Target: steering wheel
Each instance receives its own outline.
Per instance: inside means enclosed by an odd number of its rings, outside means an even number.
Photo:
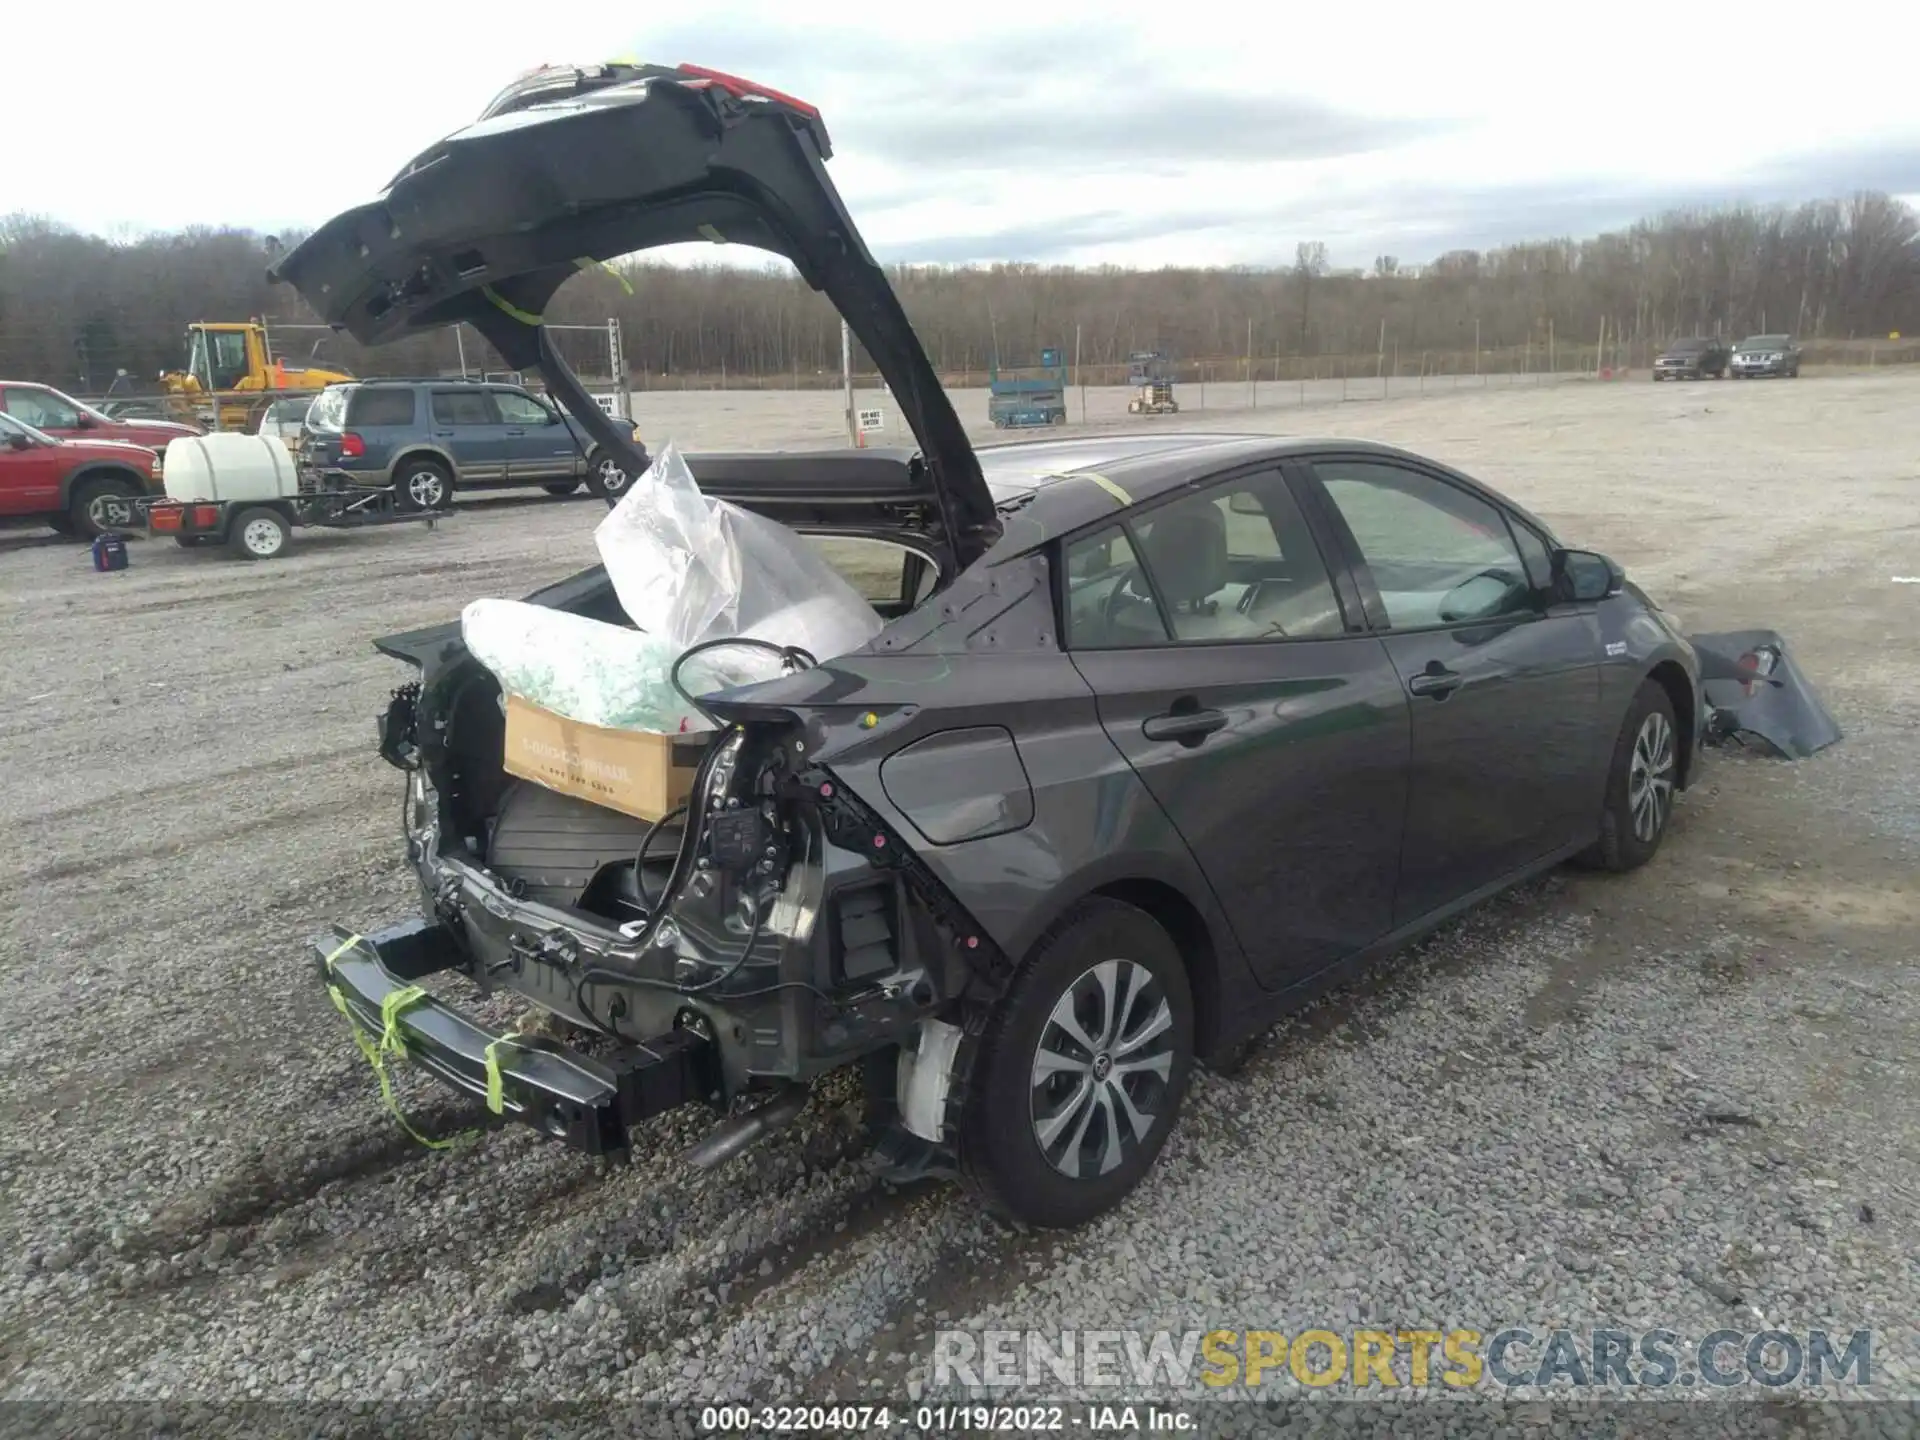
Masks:
[[[1132,589],[1133,581],[1142,575],[1141,567],[1135,563],[1125,572],[1108,593],[1102,605],[1102,625],[1104,630],[1111,631],[1119,626],[1119,613],[1125,606],[1150,605],[1154,603],[1150,596],[1139,594]]]
[[[1494,618],[1508,613],[1513,598],[1531,593],[1532,585],[1523,576],[1517,577],[1510,571],[1495,567],[1479,571],[1451,589],[1440,603],[1439,618],[1442,623],[1457,623]],[[1502,588],[1499,598],[1491,603],[1473,608],[1470,613],[1461,613],[1456,607],[1454,599],[1481,581],[1496,581]]]

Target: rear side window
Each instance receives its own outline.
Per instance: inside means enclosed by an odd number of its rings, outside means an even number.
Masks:
[[[877,606],[908,607],[924,600],[938,578],[934,567],[907,550],[884,541],[862,537],[810,536],[805,538],[830,566],[871,604]],[[910,577],[915,584],[911,596],[907,588]],[[909,566],[915,567],[912,576],[908,575]]]
[[[347,408],[347,421],[350,426],[367,428],[411,425],[415,418],[415,395],[411,389],[386,387],[369,387],[355,390]]]
[[[431,399],[435,424],[454,427],[494,425],[498,422],[491,402],[486,392],[475,390],[435,391]]]

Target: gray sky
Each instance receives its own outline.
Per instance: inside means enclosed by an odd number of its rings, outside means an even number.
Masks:
[[[509,5],[481,0],[460,9],[340,0],[307,17],[200,26],[151,5],[111,17],[112,45],[81,47],[70,13],[40,5],[8,19],[9,81],[0,91],[0,128],[58,139],[8,166],[0,204],[113,235],[190,225],[309,226],[373,195],[407,158],[469,120],[512,75],[542,62],[631,58],[729,69],[819,104],[835,141],[834,175],[875,251],[886,261],[1029,261],[1137,265],[1287,263],[1298,240],[1325,240],[1335,264],[1364,265],[1383,252],[1417,263],[1452,248],[1600,231],[1672,205],[1810,199],[1864,188],[1920,197],[1920,117],[1908,75],[1917,25],[1896,8],[1832,5],[1780,25],[1719,6],[1400,2],[1354,7],[1187,4],[1157,9],[1075,1],[1011,10],[871,5],[825,21],[795,5],[728,4],[654,21],[662,7]]]

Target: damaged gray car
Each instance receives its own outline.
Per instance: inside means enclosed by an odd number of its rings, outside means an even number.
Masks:
[[[577,266],[672,242],[719,239],[781,254],[846,317],[900,405],[918,449],[688,457],[702,489],[807,534],[885,543],[904,558],[884,629],[860,650],[697,700],[722,728],[702,747],[685,813],[651,824],[516,780],[503,770],[501,689],[450,624],[377,642],[418,671],[381,719],[380,754],[405,773],[405,844],[420,883],[421,915],[376,933],[345,929],[315,941],[323,977],[353,1018],[443,1080],[584,1151],[624,1154],[631,1126],[682,1104],[714,1106],[715,1130],[690,1158],[712,1164],[792,1119],[822,1074],[860,1063],[881,1099],[882,1149],[901,1173],[959,1175],[999,1211],[1035,1225],[1075,1225],[1113,1206],[1143,1178],[1173,1128],[1194,1064],[1230,1054],[1278,1016],[1484,898],[1569,858],[1627,871],[1656,854],[1710,727],[1698,654],[1674,623],[1603,556],[1569,547],[1520,506],[1440,463],[1377,444],[1199,433],[974,447],[826,172],[830,142],[818,112],[787,95],[698,68],[613,65],[538,71],[413,162],[377,200],[334,218],[276,267],[327,320],[371,344],[458,321],[474,325],[640,474],[648,457],[582,393],[538,317]],[[500,1036],[416,983],[453,974],[521,996],[567,1023],[567,1036]],[[534,604],[628,625],[606,571],[594,568],[527,597]]]

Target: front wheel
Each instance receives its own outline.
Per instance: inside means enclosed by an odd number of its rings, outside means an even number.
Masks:
[[[632,477],[620,460],[596,448],[589,456],[588,489],[596,496],[605,500],[611,505],[619,500],[632,483]]]
[[[572,494],[580,486],[578,481],[548,483],[542,486],[543,490],[548,494],[555,497],[564,497]]]
[[[1082,1224],[1118,1204],[1151,1168],[1173,1127],[1192,1067],[1195,1013],[1185,965],[1167,932],[1143,911],[1112,899],[1094,898],[1074,907],[1036,946],[982,1036],[969,1098],[959,1121],[958,1152],[962,1177],[992,1210],[1028,1225],[1055,1228]]]
[[[1635,869],[1649,861],[1659,848],[1670,823],[1677,786],[1681,744],[1671,697],[1659,682],[1651,678],[1643,680],[1630,705],[1617,738],[1607,782],[1600,838],[1577,858],[1585,865],[1620,872]]]

